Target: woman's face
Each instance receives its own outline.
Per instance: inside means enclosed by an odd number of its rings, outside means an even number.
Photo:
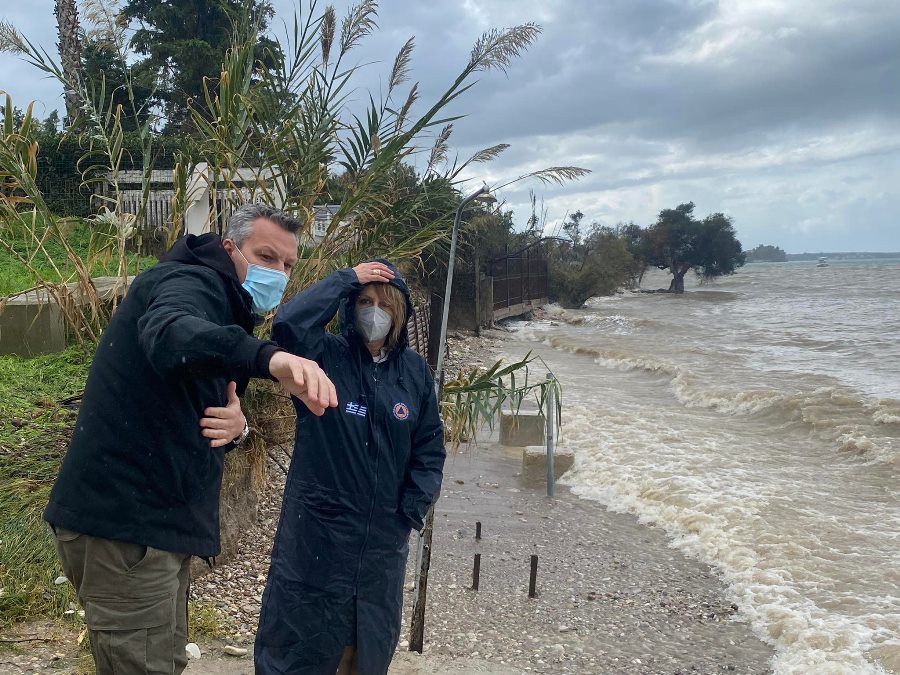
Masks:
[[[395,314],[395,308],[377,292],[374,284],[368,284],[363,289],[356,301],[356,309],[362,309],[368,307],[379,307],[390,315],[393,321]]]

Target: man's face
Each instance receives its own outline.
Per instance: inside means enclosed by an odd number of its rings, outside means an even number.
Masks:
[[[251,233],[241,244],[240,251],[231,240],[226,239],[222,245],[232,258],[239,280],[243,283],[247,276],[248,262],[282,272],[290,276],[298,258],[298,242],[297,237],[270,220],[259,218],[253,222]]]

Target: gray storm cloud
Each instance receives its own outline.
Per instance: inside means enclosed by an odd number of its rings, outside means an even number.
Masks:
[[[577,164],[595,172],[588,178],[561,188],[517,183],[501,195],[524,223],[529,187],[545,198],[551,221],[580,208],[589,220],[651,222],[657,210],[692,199],[700,212],[725,211],[732,215],[744,244],[777,243],[792,251],[830,249],[900,250],[900,231],[894,220],[900,204],[900,40],[900,5],[892,0],[786,0],[761,3],[751,0],[569,0],[551,3],[528,0],[434,0],[423,4],[386,0],[381,3],[379,32],[355,54],[359,63],[366,63],[357,80],[360,102],[366,89],[382,90],[395,52],[411,34],[417,38],[411,81],[419,81],[423,105],[437,97],[466,62],[471,45],[484,29],[535,20],[545,28],[540,41],[506,73],[486,73],[452,112],[468,115],[456,124],[452,143],[461,156],[497,142],[511,143],[511,149],[471,178],[499,180],[553,164]],[[58,89],[9,55],[0,55],[0,88],[11,92],[19,104],[34,97],[49,110],[61,106]],[[55,45],[52,1],[42,0],[25,9],[0,9],[0,14],[50,49]],[[274,1],[279,18],[290,19],[294,3]]]

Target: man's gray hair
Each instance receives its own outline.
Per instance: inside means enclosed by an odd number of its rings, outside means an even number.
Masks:
[[[297,235],[302,227],[300,222],[285,212],[263,204],[245,204],[234,211],[230,217],[223,233],[223,239],[231,239],[238,248],[252,233],[253,223],[259,219],[269,220],[287,231]]]

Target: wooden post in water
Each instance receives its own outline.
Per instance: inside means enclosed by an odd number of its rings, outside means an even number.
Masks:
[[[428,575],[430,567],[434,517],[434,507],[432,506],[425,518],[423,530],[419,537],[419,549],[417,557],[418,564],[415,585],[415,597],[411,622],[409,642],[409,651],[423,653],[424,639],[425,608],[426,604]]]
[[[473,577],[473,583],[472,588],[475,592],[479,590],[480,571],[481,554],[479,553],[474,554]]]
[[[481,538],[482,524],[480,521],[476,521],[476,529],[475,538],[476,540],[480,540]]]
[[[530,576],[529,585],[528,597],[532,598],[536,597],[536,582],[538,563],[538,556],[533,554],[531,558]]]

